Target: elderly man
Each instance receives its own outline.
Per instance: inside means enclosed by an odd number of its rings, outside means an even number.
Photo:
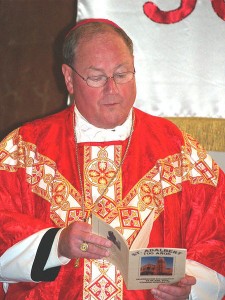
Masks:
[[[26,124],[8,135],[2,142],[0,148],[0,174],[1,178],[0,195],[1,202],[0,261],[0,278],[2,282],[2,299],[141,299],[187,299],[189,295],[195,299],[221,299],[224,294],[225,259],[224,208],[222,204],[225,194],[225,175],[195,140],[168,121],[161,118],[151,116],[133,107],[136,95],[134,59],[132,42],[123,30],[111,21],[100,19],[89,19],[79,23],[67,34],[64,45],[64,62],[62,69],[69,94],[74,98],[74,105],[55,115]],[[155,211],[155,218],[147,247],[160,247],[187,248],[187,275],[174,285],[160,285],[156,288],[149,290],[128,291],[118,269],[107,261],[112,244],[110,240],[92,233],[91,214],[94,213],[119,230],[130,246],[153,210]]]

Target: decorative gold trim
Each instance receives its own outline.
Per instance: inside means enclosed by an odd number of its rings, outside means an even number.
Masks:
[[[153,209],[155,209],[155,219],[164,211],[164,198],[169,195],[179,193],[182,189],[182,182],[189,181],[194,184],[202,183],[215,186],[218,180],[219,168],[207,154],[201,146],[189,135],[184,132],[184,142],[181,153],[171,155],[163,159],[159,159],[153,168],[143,176],[129,192],[126,197],[122,200],[122,175],[120,170],[115,178],[114,187],[110,190],[111,186],[107,184],[107,180],[104,181],[107,187],[106,192],[97,206],[104,214],[108,213],[107,218],[105,218],[109,224],[113,221],[114,226],[123,234],[130,245],[140,229]],[[24,168],[27,176],[27,182],[30,184],[32,192],[42,197],[51,203],[51,219],[59,227],[66,226],[74,221],[83,219],[81,194],[68,182],[68,180],[57,171],[56,164],[47,157],[38,153],[35,145],[24,141],[17,131],[13,133],[15,134],[10,136],[0,144],[0,169],[15,172],[20,168]],[[84,295],[83,299],[90,299],[90,292],[97,299],[102,299],[101,295],[96,297],[96,286],[99,291],[108,292],[120,299],[123,289],[123,281],[121,276],[114,266],[102,261],[90,261],[84,260]],[[88,215],[93,206],[92,199],[99,196],[95,194],[101,193],[92,181],[87,179],[92,166],[91,161],[99,160],[102,178],[107,175],[103,172],[108,166],[110,173],[113,163],[121,162],[122,149],[120,145],[114,146],[102,147],[93,146],[90,150],[90,147],[85,147],[84,152],[84,176],[88,184],[85,188],[85,192],[88,193],[89,204],[85,208],[85,214]],[[107,152],[104,160],[98,155],[103,150]],[[93,168],[97,173],[98,169],[95,164]],[[95,268],[96,265],[101,263],[101,268]]]
[[[171,121],[177,125],[180,129],[188,133],[194,137],[207,151],[220,151],[225,152],[225,119],[208,118],[192,117],[166,117]]]

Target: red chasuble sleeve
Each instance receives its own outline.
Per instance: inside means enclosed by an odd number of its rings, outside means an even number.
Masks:
[[[143,158],[143,169],[145,167],[147,160],[153,159],[152,171],[148,173],[148,177],[147,184],[151,180],[154,182],[153,187],[146,195],[155,202],[158,207],[162,207],[162,211],[154,223],[150,237],[149,247],[176,247],[187,248],[187,258],[194,260],[225,276],[225,197],[225,175],[216,162],[212,159],[198,142],[188,134],[179,130],[175,125],[162,118],[154,117],[143,114],[142,118],[137,120],[137,125],[143,133],[141,137],[135,136],[137,145],[143,145],[147,149],[146,156],[141,155],[137,146],[135,155]],[[159,178],[160,185],[158,185],[158,180],[152,179],[156,177],[156,173]],[[137,167],[141,166],[141,161]]]
[[[34,195],[30,189],[30,185],[27,181],[27,175],[24,168],[19,168],[20,164],[22,164],[19,159],[23,159],[19,151],[13,151],[13,157],[10,159],[8,152],[5,151],[5,146],[6,140],[3,140],[1,144],[1,160],[7,161],[7,156],[9,161],[11,160],[10,164],[5,163],[0,165],[1,172],[0,173],[0,198],[1,202],[0,217],[0,228],[1,226],[0,237],[1,241],[0,246],[0,256],[10,247],[21,240],[40,230],[53,226],[49,219],[49,203],[37,196],[35,196],[37,201],[34,201]],[[13,147],[17,147],[16,143]]]
[[[8,248],[19,241],[42,229],[50,227],[61,227],[60,224],[55,224],[50,217],[50,207],[60,200],[60,191],[54,190],[53,179],[57,180],[57,168],[63,167],[63,174],[71,172],[70,160],[69,158],[71,149],[66,144],[71,142],[65,125],[73,112],[72,108],[65,113],[63,112],[52,116],[26,124],[10,133],[0,144],[0,193],[1,207],[0,224],[1,228],[0,235],[0,255]],[[64,128],[62,140],[62,127]]]
[[[21,147],[16,142],[19,138],[18,131],[15,131],[3,141],[2,140],[0,152],[1,161],[0,168],[0,199],[1,203],[0,214],[0,257],[4,254],[6,250],[35,233],[39,233],[43,229],[55,226],[50,222],[49,215],[49,203],[37,196],[34,202],[34,196],[31,192],[30,185],[27,179],[27,175],[24,168],[29,168],[29,162],[26,162],[27,166],[23,165],[25,162],[25,157]],[[58,275],[59,267],[55,267],[44,271],[44,267],[48,258],[55,235],[59,229],[57,228],[53,228],[46,231],[43,236],[39,234],[40,244],[37,244],[37,249],[34,249],[33,260],[26,259],[26,253],[25,256],[26,266],[31,269],[30,278],[34,281],[52,281]],[[21,253],[13,253],[16,255],[21,255]],[[10,145],[9,141],[13,141]],[[30,263],[30,267],[26,265]],[[12,273],[12,280],[14,278]],[[19,269],[20,264],[18,264]]]

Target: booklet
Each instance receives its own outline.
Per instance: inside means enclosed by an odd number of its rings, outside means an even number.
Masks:
[[[186,249],[174,248],[146,248],[148,244],[150,234],[154,219],[154,210],[146,221],[129,249],[127,242],[121,234],[115,229],[97,216],[92,213],[92,220],[93,232],[106,238],[110,239],[113,243],[110,256],[106,259],[116,266],[120,271],[128,290],[139,290],[150,289],[156,287],[160,284],[171,284],[179,281],[185,275]]]

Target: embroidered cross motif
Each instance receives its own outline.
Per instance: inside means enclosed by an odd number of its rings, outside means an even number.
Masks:
[[[110,299],[117,294],[118,289],[115,284],[106,277],[105,275],[101,276],[95,281],[93,283],[88,289],[91,295],[94,296],[94,299]]]
[[[111,161],[107,160],[103,160],[99,161],[95,160],[96,161],[92,161],[92,162],[88,168],[87,177],[92,184],[96,186],[100,186],[101,188],[104,186],[106,186],[115,175],[116,173],[116,168],[114,164]]]
[[[130,229],[137,229],[141,228],[141,225],[139,213],[138,209],[134,208],[120,208],[119,211],[122,227]]]

